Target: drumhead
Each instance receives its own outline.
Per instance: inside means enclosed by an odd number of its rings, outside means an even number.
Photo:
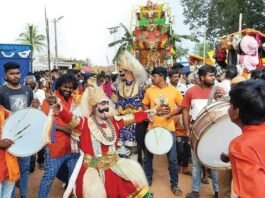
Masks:
[[[230,168],[232,164],[228,163],[225,163],[220,160],[220,156],[222,152],[223,153],[228,154],[229,146],[230,143],[233,139],[241,134],[241,130],[238,126],[231,122],[231,121],[228,115],[223,119],[219,120],[218,122],[214,124],[205,131],[198,143],[197,148],[197,156],[201,162],[201,163],[210,168],[214,168],[218,169],[223,168]]]
[[[173,137],[171,133],[167,129],[160,127],[155,127],[148,131],[145,137],[145,144],[147,149],[152,153],[158,155],[162,155],[168,153],[171,148],[173,144]]]
[[[36,153],[44,147],[45,143],[43,137],[43,130],[48,119],[48,117],[42,112],[36,109],[30,108],[25,108],[27,109],[20,110],[9,116],[4,125],[3,129],[2,138],[7,138],[13,140],[14,144],[8,149],[8,152],[15,156],[20,157],[24,157],[29,156]]]

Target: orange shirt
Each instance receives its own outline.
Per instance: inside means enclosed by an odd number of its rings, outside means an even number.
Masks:
[[[55,142],[52,144],[48,144],[48,146],[50,150],[50,155],[52,158],[59,157],[60,157],[69,153],[71,153],[71,149],[70,136],[65,134],[64,132],[57,130],[56,129],[55,138]],[[71,95],[68,100],[69,101],[65,101],[65,99],[57,92],[59,91],[55,91],[55,96],[60,99],[61,103],[66,110],[71,111],[71,106],[72,106],[74,102],[74,99]],[[59,116],[55,116],[56,125],[59,126],[65,126],[67,125]],[[45,99],[42,105],[42,111],[47,114],[49,113],[49,106],[46,100]]]
[[[265,195],[265,122],[259,125],[252,125],[244,127],[241,135],[232,140],[229,147],[229,156],[231,161],[232,169],[234,184],[234,190],[239,197],[246,198],[263,198]]]
[[[5,157],[5,155],[6,151],[1,149],[0,150],[0,183],[4,181],[7,177],[8,179],[8,171],[6,162]],[[2,130],[4,123],[5,119],[9,116],[10,112],[8,112],[8,111],[4,109],[2,105],[0,105],[0,128],[1,126],[0,133],[0,137],[1,137],[2,131]],[[1,139],[3,138],[0,138]]]
[[[181,92],[174,87],[168,84],[166,87],[162,88],[156,87],[158,86],[153,86],[147,89],[143,99],[142,102],[145,105],[150,107],[150,109],[154,108],[157,105],[162,103],[167,104],[168,104],[172,112],[172,110],[174,110],[176,105],[179,106],[181,105],[183,98]],[[175,131],[175,128],[174,117],[168,120],[167,120],[162,116],[154,116],[153,118],[153,122],[149,122],[149,128],[156,127],[163,127],[169,130],[170,131]]]

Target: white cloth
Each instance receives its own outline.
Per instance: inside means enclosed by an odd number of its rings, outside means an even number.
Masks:
[[[74,189],[77,178],[83,162],[84,157],[84,153],[80,150],[80,156],[76,164],[72,174],[69,180],[67,188],[64,193],[63,196],[63,198],[68,198],[72,192],[73,188]]]
[[[205,106],[207,106],[208,99],[194,99],[191,101],[191,105],[190,114],[192,116],[192,120],[196,120],[198,116]]]
[[[41,106],[46,96],[45,95],[45,91],[41,89],[36,89],[38,90],[33,90],[34,98],[37,98],[39,100],[40,104],[40,106]]]
[[[223,88],[225,92],[225,96],[229,95],[229,92],[231,88],[231,81],[227,79],[224,79],[223,81],[218,84],[218,88],[219,87]]]
[[[185,94],[188,88],[187,85],[181,82],[180,81],[179,79],[177,86],[177,87],[180,91],[182,94],[182,95],[186,95]]]

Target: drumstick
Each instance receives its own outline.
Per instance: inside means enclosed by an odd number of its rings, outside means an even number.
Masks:
[[[26,132],[12,140],[14,142],[19,139],[23,137],[31,131],[26,131]]]
[[[15,134],[14,137],[15,137],[21,133],[29,127],[32,125],[30,124],[29,124]]]
[[[14,142],[23,137],[23,135],[22,135],[20,136],[19,136],[16,138],[12,140]]]

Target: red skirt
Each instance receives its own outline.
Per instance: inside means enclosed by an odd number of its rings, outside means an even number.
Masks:
[[[105,171],[105,187],[107,195],[108,198],[125,198],[132,194],[136,191],[136,189],[132,183],[133,182],[127,181],[117,175],[109,169]],[[77,198],[83,198],[83,177],[85,173],[86,169],[86,167],[82,166],[79,173],[76,183],[76,192]],[[89,188],[89,186],[86,186],[86,188]]]

